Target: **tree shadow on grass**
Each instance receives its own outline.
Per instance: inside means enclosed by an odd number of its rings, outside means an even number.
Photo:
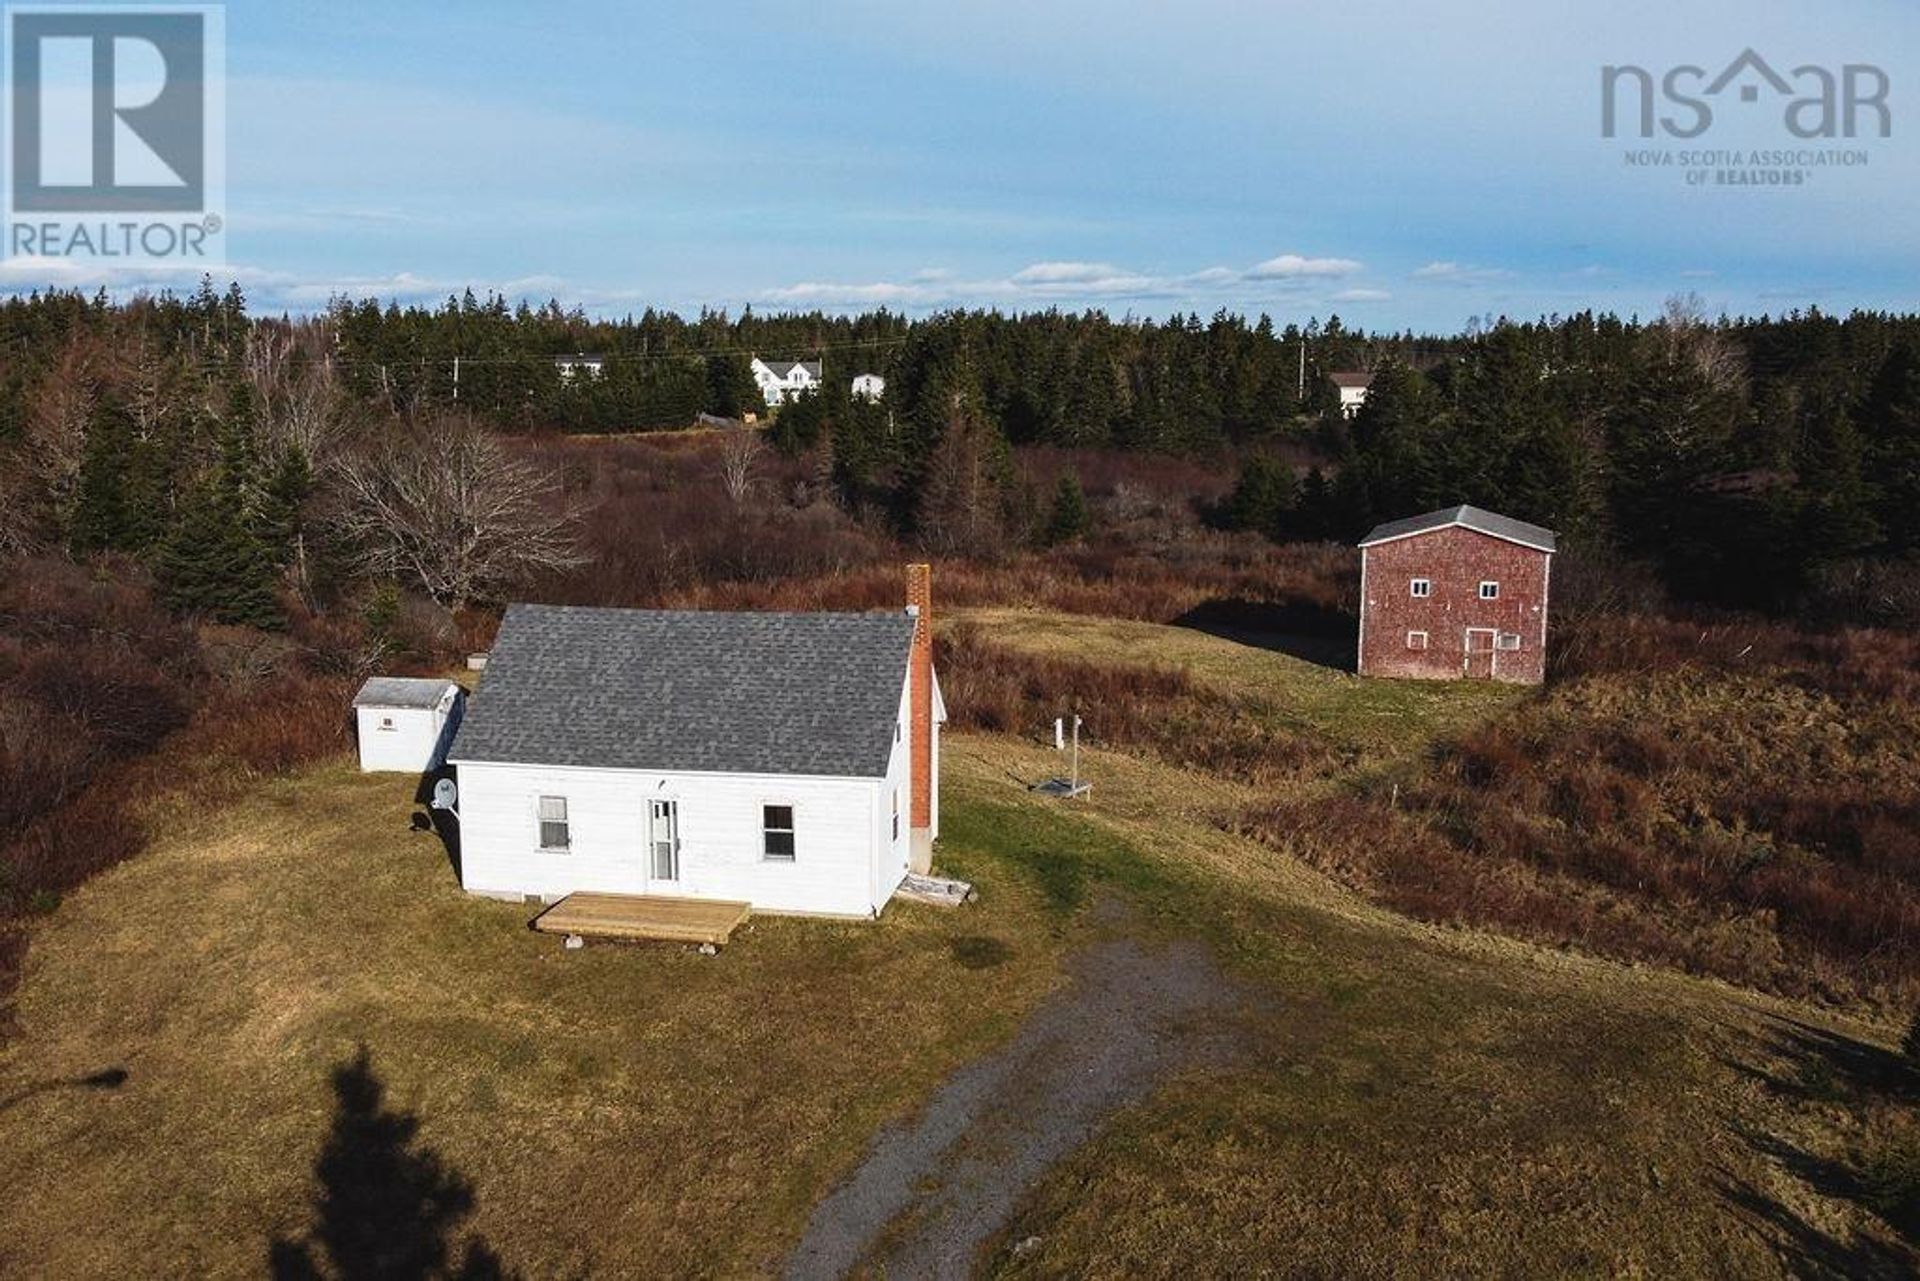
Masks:
[[[1282,653],[1317,665],[1348,673],[1354,671],[1357,649],[1357,621],[1351,613],[1305,602],[1270,603],[1240,599],[1221,599],[1204,602],[1174,620],[1174,624],[1238,643]]]
[[[269,1247],[268,1271],[278,1281],[308,1281],[329,1276],[349,1281],[444,1277],[480,1281],[511,1276],[479,1235],[468,1235],[455,1263],[453,1234],[476,1206],[472,1185],[429,1148],[416,1143],[419,1120],[413,1115],[386,1107],[385,1089],[363,1044],[353,1060],[334,1069],[331,1079],[336,1101],[332,1130],[313,1167],[317,1184],[313,1222],[303,1239],[276,1238]]]
[[[1910,1185],[1916,1176],[1896,1163],[1913,1160],[1891,1146],[1862,1160],[1825,1155],[1771,1134],[1743,1128],[1735,1131],[1748,1147],[1813,1194],[1861,1208],[1902,1239],[1884,1239],[1876,1232],[1831,1229],[1810,1220],[1797,1209],[1748,1182],[1727,1175],[1720,1183],[1723,1198],[1780,1243],[1788,1266],[1797,1276],[1900,1277],[1920,1275],[1920,1217]],[[1899,1052],[1794,1018],[1775,1019],[1763,1040],[1759,1062],[1730,1062],[1730,1066],[1779,1096],[1800,1105],[1832,1105],[1863,1113],[1906,1106],[1920,1096],[1920,1079]]]
[[[1764,1225],[1780,1245],[1783,1263],[1794,1276],[1809,1278],[1904,1278],[1913,1276],[1917,1260],[1912,1251],[1857,1233],[1845,1236],[1813,1223],[1796,1210],[1745,1181],[1726,1175],[1719,1184],[1723,1198],[1756,1225]]]

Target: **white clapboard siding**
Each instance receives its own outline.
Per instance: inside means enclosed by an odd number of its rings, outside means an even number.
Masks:
[[[891,780],[719,774],[681,774],[477,763],[459,765],[460,857],[463,884],[471,893],[556,898],[578,891],[689,896],[746,901],[759,910],[864,916],[873,914],[889,897],[905,871],[905,846],[882,840],[891,819],[886,792]],[[676,882],[652,878],[648,802],[656,798],[678,801],[681,874]],[[792,862],[767,859],[763,855],[762,807],[771,804],[794,807],[797,855]],[[543,795],[566,798],[570,846],[565,853],[540,849],[537,805]]]

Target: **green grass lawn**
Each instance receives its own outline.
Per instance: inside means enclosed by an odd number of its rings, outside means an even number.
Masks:
[[[717,958],[666,945],[575,950],[524,928],[532,909],[466,898],[434,837],[407,831],[411,781],[359,775],[344,761],[258,787],[242,805],[203,816],[167,814],[153,848],[77,891],[38,928],[18,1000],[19,1031],[0,1053],[0,1274],[28,1276],[259,1275],[276,1240],[303,1244],[320,1209],[340,1151],[385,1136],[412,1157],[345,1164],[419,1198],[455,1253],[474,1238],[524,1274],[756,1275],[778,1268],[818,1199],[852,1168],[878,1125],[911,1112],[952,1069],[1008,1038],[1058,981],[1068,952],[1112,929],[1203,939],[1249,995],[1258,1048],[1251,1060],[1179,1076],[1042,1180],[984,1266],[1027,1275],[1752,1274],[1910,1266],[1913,1256],[1876,1220],[1807,1171],[1850,1160],[1877,1138],[1858,1118],[1891,1031],[1683,976],[1400,919],[1217,823],[1250,789],[1143,760],[1088,750],[1089,801],[1044,802],[1022,786],[1058,767],[1052,752],[1008,739],[953,735],[945,755],[943,867],[977,880],[983,897],[960,912],[896,904],[875,924],[755,918]],[[1245,678],[1300,691],[1301,714],[1382,751],[1523,694],[1370,684],[1274,657]],[[1224,641],[1165,628],[1107,638],[1134,653],[1233,680]],[[364,1047],[381,1096],[344,1108],[332,1080]],[[80,1083],[109,1068],[127,1073],[118,1086]]]

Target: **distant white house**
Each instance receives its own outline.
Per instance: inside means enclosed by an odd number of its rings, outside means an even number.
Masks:
[[[452,680],[373,676],[362,686],[354,701],[361,770],[369,772],[382,771],[424,772],[439,767],[462,718],[464,691]]]
[[[1343,417],[1350,418],[1356,416],[1366,401],[1372,378],[1372,373],[1357,371],[1330,372],[1327,376],[1337,389],[1339,396],[1339,408]]]
[[[851,390],[853,396],[872,402],[878,402],[884,397],[886,382],[881,375],[870,373],[861,373],[852,379]]]
[[[751,373],[767,405],[772,408],[780,405],[789,397],[813,391],[819,387],[822,373],[821,363],[817,361],[767,361],[755,356],[751,362]]]
[[[606,357],[599,353],[575,353],[553,357],[553,364],[562,382],[571,382],[577,377],[598,378],[602,376]]]
[[[505,614],[480,687],[449,756],[458,771],[461,878],[469,893],[518,900],[590,892],[745,901],[755,910],[871,918],[887,902],[910,869],[925,871],[938,827],[939,726],[945,717],[932,667],[927,567],[911,566],[907,587],[915,607],[895,613],[727,613],[514,605]]]

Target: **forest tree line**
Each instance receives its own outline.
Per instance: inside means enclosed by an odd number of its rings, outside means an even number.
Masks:
[[[1188,456],[1239,468],[1239,485],[1211,519],[1284,539],[1353,539],[1375,521],[1467,501],[1559,529],[1571,543],[1648,561],[1686,595],[1787,610],[1851,574],[1866,595],[1920,546],[1920,318],[1867,313],[1715,321],[1678,301],[1650,322],[1596,314],[1480,324],[1451,337],[1354,333],[1335,319],[1301,328],[1227,314],[1137,320],[1100,314],[953,312],[928,317],[646,313],[617,320],[469,295],[432,308],[342,300],[310,319],[252,317],[239,290],[206,283],[196,295],[131,301],[53,292],[0,303],[0,548],[124,553],[148,563],[174,607],[240,622],[271,622],[277,585],[316,600],[354,576],[396,581],[450,602],[491,599],[529,568],[566,562],[565,514],[493,432],[649,430],[765,411],[747,368],[751,355],[821,360],[823,391],[781,408],[769,436],[786,454],[813,457],[843,507],[933,551],[983,555],[1079,535],[1091,520],[1075,484],[1037,496],[1017,484],[1012,451],[1027,444]],[[1344,368],[1373,373],[1366,407],[1345,420],[1326,374]],[[554,358],[581,351],[605,357],[602,375],[564,377]],[[882,401],[852,397],[849,382],[863,371],[888,379]],[[488,490],[511,492],[500,510],[482,510]]]

